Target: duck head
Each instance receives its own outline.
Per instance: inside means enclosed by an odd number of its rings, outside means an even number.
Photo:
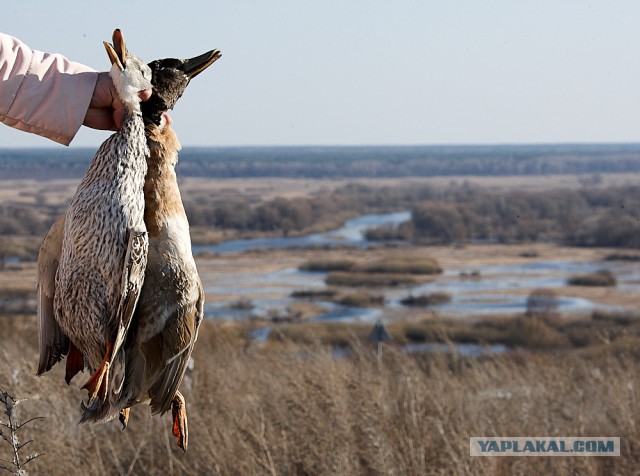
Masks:
[[[219,50],[212,50],[208,52],[190,59],[179,59],[169,58],[156,60],[148,64],[151,71],[152,95],[150,99],[141,103],[141,110],[146,126],[154,125],[160,128],[164,127],[163,113],[173,108],[192,79],[207,68],[222,56]]]
[[[132,53],[127,50],[125,43],[124,37],[120,29],[116,29],[113,34],[113,44],[103,42],[112,65],[110,75],[113,81],[117,94],[129,112],[140,113],[140,100],[138,93],[143,90],[151,88],[151,69],[142,60]]]

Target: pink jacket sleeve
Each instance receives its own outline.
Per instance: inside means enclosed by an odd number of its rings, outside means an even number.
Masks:
[[[0,122],[20,130],[37,134],[65,145],[69,144],[81,126],[90,103],[97,79],[98,73],[89,67],[70,61],[58,54],[50,54],[32,50],[18,39],[5,34],[0,33]]]

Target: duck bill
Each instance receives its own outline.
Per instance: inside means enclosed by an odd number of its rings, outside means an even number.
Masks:
[[[211,51],[190,59],[184,60],[183,70],[189,79],[193,78],[210,66],[218,59],[222,56],[219,50],[211,50]]]

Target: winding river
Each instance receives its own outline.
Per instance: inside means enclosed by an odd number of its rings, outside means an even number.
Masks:
[[[213,253],[238,253],[251,250],[264,249],[275,249],[300,248],[316,246],[351,245],[366,247],[372,243],[364,238],[364,232],[369,228],[373,228],[382,225],[397,225],[409,220],[411,216],[411,212],[395,212],[397,213],[364,215],[347,221],[341,228],[328,232],[311,234],[299,237],[279,237],[233,240],[214,245],[200,246],[193,246],[194,253],[205,251]]]

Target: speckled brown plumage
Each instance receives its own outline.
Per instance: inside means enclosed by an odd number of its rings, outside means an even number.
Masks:
[[[125,375],[124,355],[121,350],[144,279],[148,241],[144,220],[144,180],[147,168],[146,161],[149,153],[136,90],[150,88],[150,69],[135,56],[127,52],[122,34],[116,29],[113,46],[106,44],[113,66],[111,73],[117,92],[127,111],[121,130],[109,137],[99,148],[73,198],[66,214],[55,281],[52,306],[41,298],[40,324],[52,326],[51,309],[57,329],[65,335],[84,358],[85,365],[97,373],[87,382],[90,397],[81,420],[97,421],[111,417],[104,408],[120,394]],[[58,338],[53,343],[41,341],[40,373],[48,370],[64,351],[64,341]],[[44,298],[50,295],[52,275],[44,263],[45,272],[39,279],[40,294]],[[58,240],[50,233],[45,242],[50,241],[52,249]],[[41,336],[48,334],[41,330]],[[44,255],[42,262],[48,261]]]
[[[71,203],[66,216],[61,256],[56,281],[56,293],[54,304],[57,322],[82,353],[92,369],[97,369],[103,359],[106,342],[114,338],[118,324],[116,311],[126,290],[123,285],[127,247],[130,235],[136,231],[144,233],[144,197],[143,190],[148,150],[145,142],[141,144],[140,137],[144,138],[144,129],[141,117],[127,117],[120,133],[113,135],[102,145],[91,164]]]

